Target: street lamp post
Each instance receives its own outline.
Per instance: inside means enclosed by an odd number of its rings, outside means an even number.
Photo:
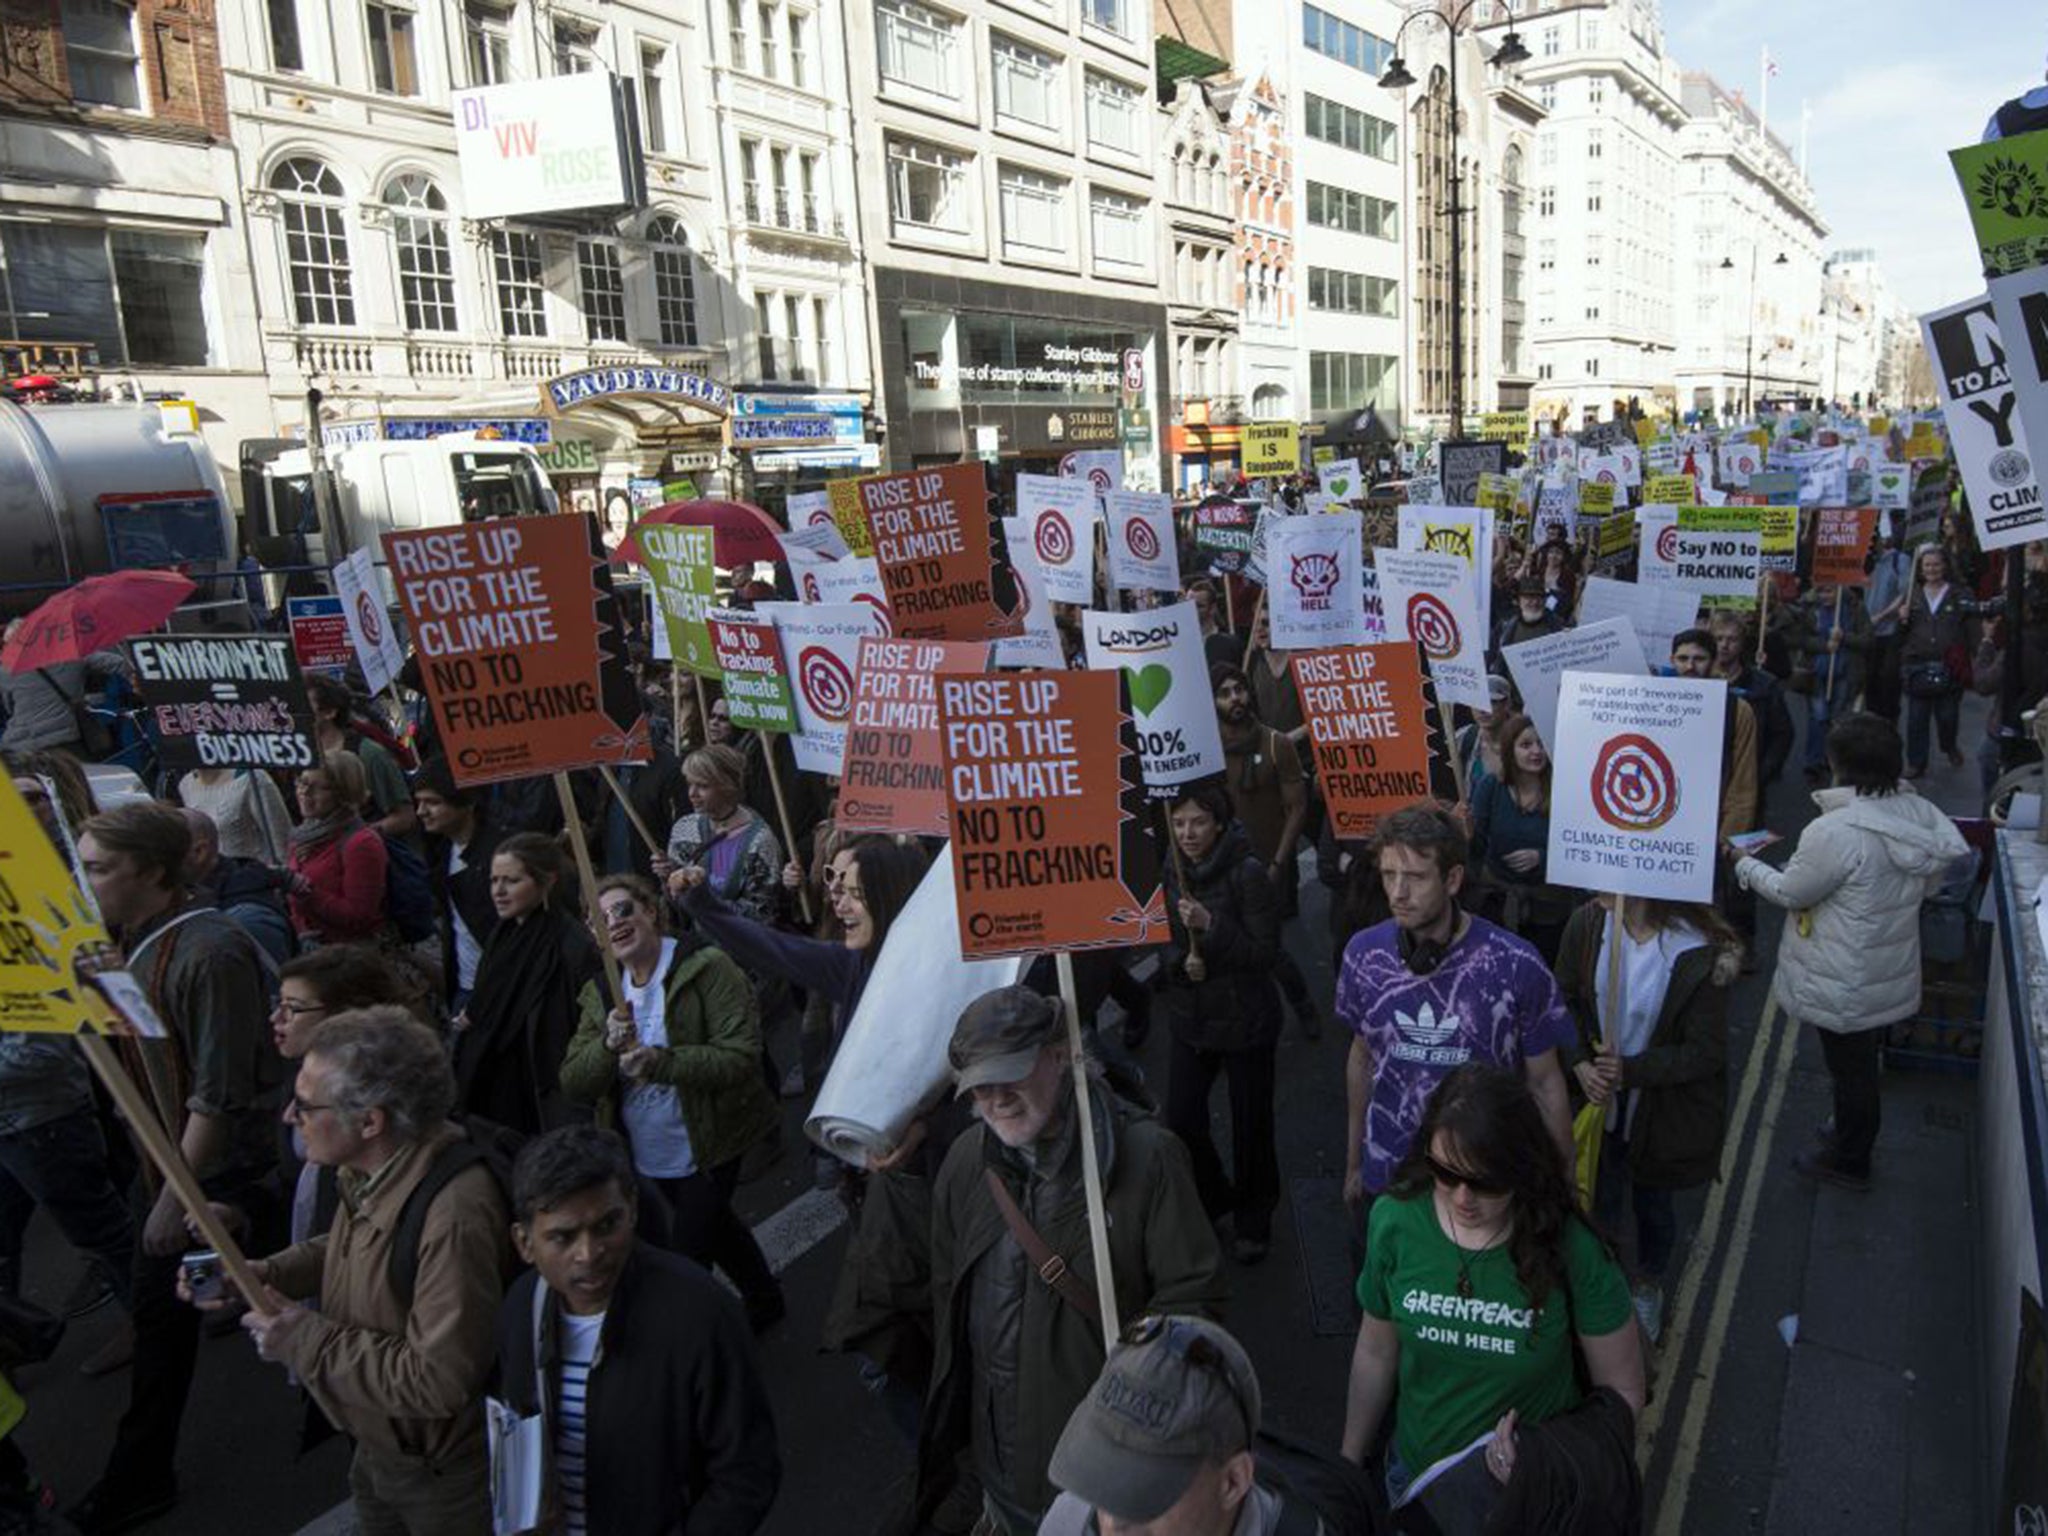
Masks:
[[[1754,348],[1756,336],[1756,290],[1758,271],[1758,247],[1752,240],[1749,287],[1748,322],[1745,361],[1745,386],[1743,400],[1743,409],[1746,416],[1753,415]],[[1772,264],[1781,267],[1790,263],[1787,254],[1781,251]],[[1721,270],[1734,270],[1733,258],[1724,255]]]
[[[1402,90],[1416,82],[1398,52],[1401,37],[1412,23],[1427,18],[1441,22],[1447,34],[1450,145],[1449,206],[1451,367],[1450,388],[1450,435],[1457,436],[1464,432],[1462,277],[1462,218],[1468,210],[1461,204],[1462,182],[1459,152],[1459,100],[1457,90],[1457,43],[1479,0],[1467,0],[1448,15],[1436,8],[1414,11],[1402,23],[1391,42],[1394,50],[1378,83],[1385,89]],[[1489,62],[1504,69],[1526,61],[1531,56],[1511,24]]]

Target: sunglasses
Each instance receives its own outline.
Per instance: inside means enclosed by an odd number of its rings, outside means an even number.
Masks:
[[[1120,1339],[1124,1345],[1146,1345],[1162,1339],[1169,1352],[1192,1367],[1212,1373],[1222,1382],[1239,1411],[1246,1428],[1248,1447],[1255,1437],[1256,1429],[1251,1408],[1230,1368],[1227,1358],[1214,1342],[1185,1320],[1151,1313],[1136,1319],[1123,1330]]]
[[[1463,1187],[1479,1198],[1499,1198],[1512,1193],[1507,1186],[1450,1167],[1425,1154],[1424,1162],[1436,1184],[1448,1193]]]

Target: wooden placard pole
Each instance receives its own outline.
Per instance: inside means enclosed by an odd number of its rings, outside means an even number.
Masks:
[[[606,975],[612,1006],[623,1009],[626,1005],[618,962],[611,949],[605,924],[601,921],[596,890],[597,881],[583,826],[566,771],[558,770],[552,775],[583,891],[583,905],[586,924],[597,945]]]
[[[1055,956],[1075,1090],[1075,1108],[1079,1123],[1085,1189],[1098,1302],[1104,1331],[1105,1352],[1122,1336],[1114,1285],[1105,1205],[1091,1104],[1091,1094],[1080,1031],[1077,992],[1070,954],[1062,950]]]
[[[683,699],[680,667],[672,661],[670,665],[670,685],[673,733],[675,754],[679,760],[688,754],[689,745],[684,739],[681,717]]]
[[[1225,571],[1221,578],[1226,610],[1225,621],[1227,630],[1234,633],[1236,628],[1234,601],[1230,572]]]
[[[763,732],[761,736],[763,752],[784,845],[785,855],[793,861],[797,856],[795,839],[777,764],[776,753],[776,736]],[[815,923],[807,881],[799,882],[797,891],[801,913],[807,927]]]
[[[1163,798],[1157,801],[1163,837],[1170,854],[1178,886],[1183,896],[1190,894],[1188,876],[1183,855],[1173,834],[1170,816],[1171,800]],[[1188,929],[1189,955],[1187,967],[1190,981],[1201,982],[1205,977],[1199,946],[1199,938],[1193,929]]]
[[[1769,618],[1772,581],[1772,573],[1767,569],[1762,573],[1760,581],[1761,593],[1758,620],[1758,636],[1755,657],[1756,664],[1761,665],[1765,662],[1766,646],[1766,636]]]
[[[1452,774],[1459,806],[1466,803],[1467,793],[1466,779],[1457,741],[1452,728],[1452,715],[1440,692],[1432,686],[1431,693]]]
[[[703,676],[693,671],[692,675],[699,714],[699,723],[705,743],[709,743],[709,717],[708,694]]]
[[[609,791],[617,800],[628,821],[651,853],[659,858],[665,853],[665,847],[654,835],[632,805],[623,786],[610,766],[601,764],[598,769]]]
[[[122,1065],[108,1039],[88,1029],[75,1037],[85,1058],[107,1088],[135,1140],[154,1163],[207,1244],[217,1252],[225,1270],[251,1308],[264,1316],[270,1315],[263,1286],[242,1250],[213,1210],[198,1179],[164,1125]]]
[[[1837,586],[1830,638],[1828,674],[1824,704],[1829,720],[1833,720],[1833,686],[1836,676],[1845,588]]]
[[[1245,649],[1240,665],[1244,670],[1249,671],[1253,654],[1257,647],[1256,637],[1257,625],[1265,610],[1266,602],[1266,590],[1262,587],[1260,591],[1246,635]]]

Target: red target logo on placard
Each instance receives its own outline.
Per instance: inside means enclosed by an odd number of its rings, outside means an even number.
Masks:
[[[1055,509],[1042,512],[1034,528],[1034,545],[1040,560],[1047,565],[1064,565],[1073,555],[1073,534],[1065,519]]]
[[[384,637],[383,618],[378,605],[367,591],[358,592],[357,603],[357,614],[358,624],[366,644],[373,649],[381,647]]]
[[[1087,472],[1086,477],[1095,493],[1099,495],[1105,495],[1116,488],[1111,473],[1104,467],[1098,465],[1090,468]]]
[[[818,604],[821,600],[821,586],[815,573],[807,572],[801,577],[802,591],[802,600],[808,604]]]
[[[870,592],[858,592],[853,595],[854,602],[866,605],[872,609],[876,633],[885,636],[893,635],[893,617],[891,611],[882,599]]]
[[[1680,783],[1668,758],[1655,741],[1635,732],[1610,739],[1598,753],[1591,776],[1591,793],[1594,810],[1607,824],[1624,831],[1644,833],[1660,829],[1673,818],[1680,804]]]
[[[1462,648],[1462,636],[1454,614],[1440,598],[1428,592],[1419,592],[1410,597],[1407,607],[1407,623],[1410,638],[1420,644],[1429,660],[1444,660],[1456,656]]]
[[[1127,548],[1134,558],[1148,562],[1157,558],[1160,553],[1160,543],[1157,535],[1149,523],[1141,517],[1134,517],[1126,524],[1125,539]]]
[[[821,644],[803,648],[798,660],[797,680],[806,701],[816,715],[834,723],[843,722],[850,713],[854,692],[854,679],[848,666],[836,653]]]
[[[1679,552],[1679,533],[1675,524],[1669,524],[1660,529],[1656,541],[1656,553],[1659,560],[1665,563],[1672,563],[1677,560]]]
[[[1617,484],[1617,476],[1613,470],[1603,469],[1598,474],[1596,478],[1597,483],[1611,486]]]
[[[813,510],[808,521],[808,526],[818,526],[835,523],[835,519],[829,507],[821,507]]]

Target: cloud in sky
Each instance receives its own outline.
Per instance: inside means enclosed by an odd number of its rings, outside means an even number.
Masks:
[[[2002,101],[2043,82],[2040,61],[2048,49],[2048,17],[2016,0],[1972,0],[1944,12],[1898,0],[1869,0],[1822,23],[1803,0],[1789,7],[1780,0],[1666,0],[1667,47],[1683,68],[1709,70],[1726,86],[1757,100],[1761,50],[1768,45],[1780,72],[1768,83],[1772,130],[1798,151],[1802,102],[1811,108],[1807,168],[1830,232],[1826,249],[1874,248],[1891,287],[1918,313],[1982,292],[1965,205],[1947,158],[1948,150],[1978,140],[1986,120]]]

